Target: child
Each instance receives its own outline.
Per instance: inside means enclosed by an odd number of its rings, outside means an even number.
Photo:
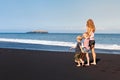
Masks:
[[[88,53],[90,48],[89,45],[89,36],[88,32],[86,32],[83,34],[84,40],[83,44],[84,48],[83,46],[84,53],[86,53],[86,56],[87,62],[86,66],[89,66],[90,61],[89,58],[89,54]]]
[[[82,37],[83,36],[77,36],[76,41],[77,39],[77,45],[75,47],[71,47],[70,49],[75,48],[75,56],[74,54],[75,62],[78,64],[77,67],[82,66],[80,64],[81,62],[83,66],[84,65],[84,61],[82,59],[84,56],[82,52],[83,52],[81,43]]]

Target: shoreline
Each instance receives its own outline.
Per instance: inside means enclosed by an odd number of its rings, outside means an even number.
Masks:
[[[22,43],[8,42],[0,42],[1,46],[0,44],[0,48],[4,48],[13,49],[19,49],[24,50],[22,49],[28,50],[32,50],[45,51],[52,51],[55,52],[53,51],[62,52],[74,52],[74,48],[73,50],[69,50],[70,47],[62,46],[56,46],[48,45],[36,44],[32,44]],[[120,50],[114,50],[110,49],[112,50],[106,49],[101,49],[95,48],[95,50],[98,54],[99,53],[105,54],[103,53],[108,54],[120,54]]]
[[[74,52],[66,52],[48,51],[30,50],[18,49],[14,49],[0,48],[0,79],[3,80],[37,80],[73,80],[77,79],[76,80],[80,79],[81,80],[100,80],[104,79],[113,80],[120,80],[119,73],[120,75],[120,65],[119,61],[120,59],[120,55],[118,54],[106,54],[98,53],[97,56],[97,66],[91,65],[88,67],[76,67],[73,58],[74,54],[68,54]],[[91,55],[90,56],[91,58]]]

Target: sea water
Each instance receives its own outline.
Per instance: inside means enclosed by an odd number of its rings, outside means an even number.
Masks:
[[[32,34],[28,33],[0,33],[0,48],[7,48],[22,49],[37,50],[54,51],[61,51],[68,52],[72,52],[75,50],[70,50],[69,48],[76,45],[76,36],[81,35],[83,34],[81,33],[56,33],[40,34],[36,33]],[[97,53],[105,53],[116,54],[120,54],[120,34],[97,34],[96,32],[95,37],[96,44],[95,45],[95,49]]]

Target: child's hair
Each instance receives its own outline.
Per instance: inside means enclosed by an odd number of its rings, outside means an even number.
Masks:
[[[75,38],[78,40],[82,40],[83,37],[79,35]]]
[[[85,34],[88,38],[89,37],[89,33],[87,32],[83,33],[83,37]]]

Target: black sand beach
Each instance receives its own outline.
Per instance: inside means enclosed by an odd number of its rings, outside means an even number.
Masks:
[[[42,51],[28,50],[10,49],[6,49],[0,48],[0,80],[120,80],[120,55],[116,54],[101,54],[97,53],[97,66],[91,65],[88,67],[76,67],[74,61],[73,57],[74,55],[73,53],[63,52]]]

